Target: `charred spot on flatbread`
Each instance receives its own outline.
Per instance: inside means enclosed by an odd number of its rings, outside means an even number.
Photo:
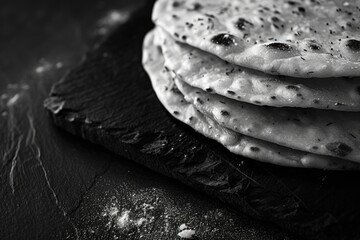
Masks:
[[[251,22],[243,18],[239,18],[236,22],[235,25],[235,27],[242,31],[245,30],[250,27],[250,28],[254,26],[255,25]]]
[[[211,42],[218,45],[226,46],[230,46],[235,44],[235,37],[233,35],[225,33],[221,33],[223,34],[219,34],[213,37],[212,36]]]
[[[331,143],[328,143],[326,146],[327,149],[332,153],[339,157],[344,157],[351,153],[353,150],[352,148],[344,143],[340,142],[335,142]]]
[[[265,45],[267,48],[276,50],[285,51],[291,51],[292,49],[293,48],[289,45],[285,43],[275,42],[273,43],[272,43]]]
[[[357,52],[359,52],[360,50],[360,42],[359,40],[351,39],[349,40],[347,40],[346,45],[346,47],[352,51]]]

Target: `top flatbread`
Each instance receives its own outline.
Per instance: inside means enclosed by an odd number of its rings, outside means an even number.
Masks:
[[[178,40],[216,55],[225,60],[238,65],[272,74],[306,78],[319,77],[360,76],[360,43],[359,39],[360,25],[360,5],[358,0],[347,1],[333,0],[295,0],[291,1],[277,0],[269,0],[265,1],[253,0],[159,0],[154,7],[153,16],[153,21],[171,34]]]
[[[185,44],[175,42],[175,40],[161,28],[157,27],[154,32],[161,40],[161,45],[165,60],[165,66],[172,71],[188,84],[194,87],[200,88],[205,91],[218,94],[232,99],[257,105],[262,105],[278,107],[288,107],[307,108],[330,109],[341,111],[360,111],[360,78],[338,78],[334,79],[328,78],[315,79],[295,78],[279,76],[274,76],[228,63],[211,54],[205,52]]]

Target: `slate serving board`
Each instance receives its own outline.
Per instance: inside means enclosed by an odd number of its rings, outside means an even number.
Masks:
[[[88,53],[84,62],[54,86],[45,104],[55,124],[69,132],[91,142],[105,147],[116,153],[139,163],[153,170],[180,181],[230,205],[235,209],[258,219],[268,221],[290,232],[307,239],[360,239],[360,212],[358,186],[360,175],[356,172],[336,172],[285,168],[266,164],[243,158],[232,154],[219,144],[203,137],[170,116],[157,99],[152,89],[149,79],[141,66],[142,45],[143,37],[153,26],[150,19],[153,1],[147,1],[146,6],[135,12],[128,22],[120,27],[94,51]]]

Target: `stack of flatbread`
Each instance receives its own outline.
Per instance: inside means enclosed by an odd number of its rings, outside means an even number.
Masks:
[[[143,65],[150,77],[156,94],[164,106],[174,117],[190,126],[200,133],[219,142],[232,152],[252,159],[284,166],[340,170],[360,168],[360,10],[360,6],[356,1],[322,0],[221,0],[158,0],[153,11],[153,20],[156,26],[145,38],[143,52]]]

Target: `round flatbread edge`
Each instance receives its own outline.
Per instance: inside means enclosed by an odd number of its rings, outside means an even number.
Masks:
[[[150,77],[155,91],[159,99],[167,110],[177,119],[187,124],[199,132],[208,137],[218,141],[234,153],[257,160],[284,166],[314,168],[340,170],[359,169],[359,165],[349,161],[302,152],[279,146],[274,144],[243,136],[225,128],[219,127],[215,121],[200,114],[196,110],[191,104],[185,102],[182,95],[169,91],[169,87],[173,84],[171,78],[166,71],[163,70],[163,61],[160,48],[154,44],[155,35],[151,31],[146,37],[144,43],[143,60],[143,64]]]

